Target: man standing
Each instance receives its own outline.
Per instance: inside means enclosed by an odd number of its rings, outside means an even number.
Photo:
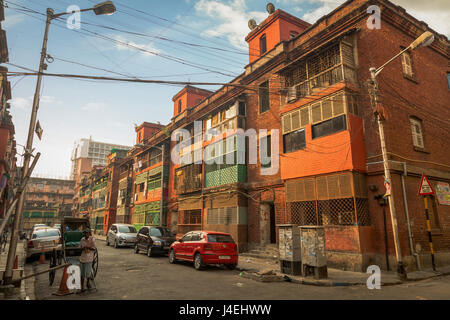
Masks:
[[[92,237],[91,232],[89,228],[88,228],[83,231],[85,237],[81,239],[80,244],[82,249],[82,253],[80,257],[81,285],[81,292],[84,292],[86,290],[84,286],[84,279],[86,279],[86,284],[88,289],[92,288],[89,281],[93,276],[92,263],[94,258],[94,254],[96,250],[95,241],[94,237]]]

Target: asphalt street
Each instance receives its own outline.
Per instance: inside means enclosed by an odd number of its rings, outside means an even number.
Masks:
[[[150,258],[143,254],[135,254],[132,248],[125,248],[115,249],[111,247],[106,247],[104,241],[97,241],[99,253],[99,267],[96,281],[98,290],[90,292],[59,297],[52,294],[58,290],[62,274],[61,269],[57,272],[54,284],[50,288],[47,274],[37,276],[34,284],[36,299],[41,300],[55,299],[68,300],[102,300],[107,299],[170,300],[175,299],[204,300],[223,299],[238,300],[242,299],[275,300],[342,299],[411,299],[416,300],[439,299],[450,299],[450,276],[441,277],[415,282],[392,286],[384,286],[377,290],[370,290],[365,286],[335,287],[324,287],[283,282],[264,283],[240,277],[240,271],[232,271],[213,266],[201,271],[196,271],[190,263],[169,264],[167,256],[163,256]],[[45,270],[48,266],[34,262],[33,268],[35,272]]]

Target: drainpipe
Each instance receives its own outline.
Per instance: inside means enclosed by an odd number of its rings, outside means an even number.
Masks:
[[[162,159],[161,174],[161,189],[160,208],[160,226],[162,226],[163,216],[163,199],[164,181],[164,155],[165,145],[163,142],[161,150]]]
[[[404,162],[402,163],[403,167],[403,174],[401,175],[402,189],[403,199],[405,210],[407,228],[408,232],[408,236],[411,254],[414,256],[416,263],[417,269],[420,270],[420,264],[418,255],[414,250],[412,236],[410,223],[408,206],[407,202],[405,186],[404,177],[408,175],[407,174],[406,163]]]

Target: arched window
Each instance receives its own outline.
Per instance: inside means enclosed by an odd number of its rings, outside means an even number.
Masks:
[[[422,126],[422,121],[419,119],[415,117],[410,117],[411,132],[412,134],[413,143],[414,147],[423,148],[424,148],[424,144]]]

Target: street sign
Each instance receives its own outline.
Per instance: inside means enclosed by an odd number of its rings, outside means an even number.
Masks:
[[[419,196],[434,195],[434,191],[429,181],[425,175],[423,173],[422,175],[421,182],[419,188],[419,192],[418,194]]]

